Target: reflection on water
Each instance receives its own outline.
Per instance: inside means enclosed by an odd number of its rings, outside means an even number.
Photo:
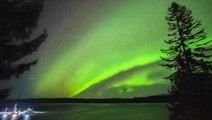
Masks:
[[[169,118],[167,109],[166,104],[153,104],[131,103],[123,104],[125,103],[121,104],[45,104],[37,106],[32,106],[37,110],[41,111],[45,111],[45,113],[43,114],[36,114],[32,116],[31,115],[31,120],[161,120],[168,120]]]
[[[30,120],[30,116],[29,115],[25,115],[23,118],[23,120]]]
[[[18,115],[16,114],[8,115],[5,114],[1,116],[1,120],[31,120],[30,117],[31,119],[30,115]]]
[[[168,109],[170,113],[170,120],[212,120],[212,110],[210,105],[209,104],[201,103],[187,103],[183,102],[185,103],[171,103],[168,107]]]
[[[24,116],[9,117],[5,118],[1,115],[2,119],[0,120],[212,120],[212,111],[209,104],[191,103],[179,103],[159,104],[155,104],[149,103],[151,104],[135,103],[131,104],[127,103],[129,104],[45,104],[33,106],[36,110],[45,111],[45,113],[43,114],[37,114],[30,116],[22,115]]]

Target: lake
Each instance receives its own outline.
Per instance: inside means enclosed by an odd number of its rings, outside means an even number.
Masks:
[[[66,104],[42,104],[29,106],[29,107],[33,107],[35,111],[41,111],[45,112],[45,113],[33,115],[26,119],[26,118],[23,120],[75,120],[169,120],[169,113],[166,104],[158,104],[154,103],[154,104],[139,103],[135,103],[105,104],[93,104],[71,103],[73,104],[68,103]],[[21,106],[27,106],[25,105],[18,105]]]
[[[189,102],[183,103],[178,103],[180,102],[166,104],[164,103],[109,103],[105,104],[93,103],[61,103],[57,104],[57,103],[40,104],[36,103],[30,104],[24,104],[18,103],[17,111],[21,111],[25,110],[29,107],[33,108],[35,111],[44,112],[44,113],[37,114],[30,116],[19,117],[18,120],[208,120],[212,120],[212,111],[211,104],[206,102],[207,103],[203,103],[193,102],[195,103]],[[8,111],[12,111],[13,105],[15,104],[12,103],[0,105],[1,110],[3,112],[7,106]],[[5,118],[1,120],[17,120],[17,119]]]

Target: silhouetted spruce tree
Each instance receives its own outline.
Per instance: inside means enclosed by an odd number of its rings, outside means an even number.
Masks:
[[[0,80],[5,80],[9,79],[13,76],[17,77],[23,73],[24,71],[29,70],[31,66],[36,64],[37,60],[34,60],[30,62],[20,63],[16,63],[24,57],[30,55],[38,49],[42,42],[46,39],[47,35],[46,31],[45,31],[36,38],[32,40],[30,40],[30,36],[32,32],[37,26],[39,16],[43,8],[43,2],[40,0],[0,0]],[[6,98],[9,94],[10,88],[6,89],[0,90],[0,100]]]
[[[174,2],[173,2],[168,10],[168,14],[166,18],[167,22],[169,26],[168,40],[164,41],[171,46],[167,49],[160,50],[167,55],[166,58],[162,57],[163,63],[160,65],[174,71],[173,73],[165,78],[171,81],[172,85],[170,92],[171,94],[186,95],[191,95],[210,94],[212,87],[212,79],[211,75],[212,71],[212,62],[210,61],[211,55],[211,49],[207,48],[207,45],[212,41],[206,39],[207,36],[202,27],[201,29],[201,21],[193,19],[192,12],[184,6],[182,6]]]

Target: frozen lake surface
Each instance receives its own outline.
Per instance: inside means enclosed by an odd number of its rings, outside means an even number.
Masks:
[[[47,113],[31,116],[30,119],[33,120],[168,120],[169,118],[169,113],[167,109],[166,104],[152,104],[134,103],[106,104],[84,104],[81,103],[77,104],[48,104],[34,105],[34,109],[37,110],[41,111],[45,111]]]
[[[34,108],[33,110],[41,112],[40,114],[35,114],[31,116],[25,115],[26,114],[20,115],[14,118],[10,116],[6,117],[2,117],[4,118],[0,120],[212,120],[211,108],[209,103],[194,103],[190,102],[188,105],[188,102],[184,103],[176,103],[172,103],[166,104],[158,103],[120,103],[106,104],[88,103],[84,104],[80,103],[68,103],[64,104],[64,103],[39,104],[37,103],[29,104],[18,103],[17,111],[22,111],[29,107]],[[8,111],[12,111],[12,107],[15,103],[7,103],[3,104],[0,104],[1,112],[8,108]]]

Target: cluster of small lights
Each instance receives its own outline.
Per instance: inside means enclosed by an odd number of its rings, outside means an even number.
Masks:
[[[7,114],[3,114],[1,118],[3,120],[7,120],[8,115]]]
[[[20,116],[17,114],[12,114],[11,116],[7,114],[4,114],[1,116],[1,120],[17,120]],[[30,120],[30,115],[22,115],[23,119],[24,120]]]
[[[28,115],[24,115],[23,120],[30,120],[30,116]]]

